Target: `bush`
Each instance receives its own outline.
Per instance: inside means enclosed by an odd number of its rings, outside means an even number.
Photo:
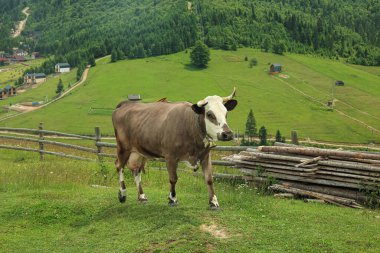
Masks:
[[[250,60],[250,64],[249,64],[252,69],[253,66],[257,66],[258,62],[259,61],[255,58],[253,58]]]

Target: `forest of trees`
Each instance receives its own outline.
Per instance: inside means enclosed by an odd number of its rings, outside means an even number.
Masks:
[[[351,63],[366,65],[380,65],[380,1],[376,0],[262,0],[253,1],[243,0],[217,0],[213,1],[199,0],[192,1],[192,9],[188,9],[187,1],[157,0],[28,0],[11,1],[0,0],[0,3],[9,3],[5,11],[1,8],[1,13],[10,13],[9,17],[1,17],[0,22],[7,25],[3,29],[9,29],[9,24],[14,21],[23,6],[28,5],[31,9],[27,27],[23,34],[23,44],[31,47],[32,51],[39,51],[46,55],[54,55],[63,59],[75,66],[90,62],[94,58],[113,53],[116,59],[129,58],[137,58],[174,53],[193,46],[197,40],[202,40],[208,47],[234,51],[241,46],[259,48],[264,51],[277,53],[292,52],[307,54],[316,54],[336,59],[342,58]],[[2,39],[0,46],[8,45],[7,39]],[[4,31],[0,30],[0,37]]]
[[[19,0],[0,0],[0,51],[4,51],[10,53],[12,48],[19,44],[17,40],[10,37],[11,29],[14,28],[14,24],[19,20],[23,19],[23,15],[21,11],[24,6],[23,3],[25,1]]]

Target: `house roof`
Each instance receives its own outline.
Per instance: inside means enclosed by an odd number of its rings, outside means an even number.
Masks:
[[[140,94],[129,94],[128,96],[128,100],[141,100],[141,98]]]
[[[7,85],[4,89],[4,90],[8,91],[13,88],[11,85]]]
[[[47,76],[43,73],[36,73],[33,75],[37,78],[44,78]]]
[[[14,60],[19,61],[26,61],[26,58],[23,56],[17,56],[17,55],[13,57]]]
[[[275,67],[281,67],[282,65],[278,63],[273,63],[272,65]]]
[[[24,76],[31,77],[35,76],[33,77],[37,78],[44,78],[47,76],[43,73],[28,73]]]
[[[67,63],[57,63],[56,66],[59,66],[61,68],[70,68],[70,65]]]

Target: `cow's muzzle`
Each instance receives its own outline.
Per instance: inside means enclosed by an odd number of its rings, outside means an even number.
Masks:
[[[226,131],[224,131],[220,133],[217,134],[217,139],[220,141],[228,141],[233,140],[233,132],[230,130]]]

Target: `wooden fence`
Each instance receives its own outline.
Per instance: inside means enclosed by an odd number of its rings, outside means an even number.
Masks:
[[[17,140],[25,142],[38,143],[38,148],[34,148],[18,146],[4,145],[0,144],[0,149],[7,149],[34,152],[39,153],[40,160],[44,160],[45,154],[57,156],[72,159],[95,162],[104,157],[116,158],[116,151],[113,153],[108,153],[104,152],[103,148],[109,148],[116,149],[116,144],[108,142],[104,142],[103,143],[100,128],[95,126],[94,136],[89,136],[65,133],[47,130],[42,129],[44,124],[40,123],[37,129],[19,128],[0,127],[0,139]],[[57,146],[69,149],[78,150],[96,155],[99,159],[94,159],[86,157],[48,150],[46,149],[45,144]],[[58,137],[56,136],[84,140],[90,140],[94,141],[94,148],[71,144],[61,142],[57,141],[47,140],[45,138],[50,136],[51,137]],[[249,147],[241,146],[218,146],[213,149],[213,151],[226,151],[239,152],[247,149]],[[217,160],[213,160],[211,164],[215,165],[230,166],[235,165],[231,162]],[[15,136],[13,135],[23,133],[21,134],[35,135],[35,138],[20,136]],[[157,161],[165,161],[162,159],[157,159]]]

